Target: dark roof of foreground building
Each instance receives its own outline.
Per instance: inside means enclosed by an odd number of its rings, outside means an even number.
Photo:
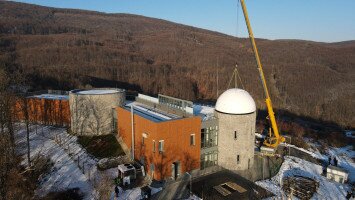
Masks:
[[[192,192],[199,197],[205,200],[224,200],[247,199],[261,199],[273,196],[273,194],[264,189],[253,182],[248,180],[244,178],[239,175],[227,170],[223,170],[218,172],[195,179],[192,183]]]

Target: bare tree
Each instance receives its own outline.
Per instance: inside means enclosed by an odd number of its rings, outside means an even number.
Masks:
[[[94,183],[94,187],[97,193],[97,195],[96,199],[101,200],[103,200],[110,199],[111,195],[114,190],[114,183],[112,179],[106,175],[104,174],[102,174],[98,181],[97,181]]]
[[[17,167],[17,163],[15,153],[14,125],[14,95],[7,90],[10,82],[10,80],[5,72],[1,68],[0,71],[0,129],[0,200],[11,199],[17,199],[22,195],[16,190],[19,189],[13,186],[19,181],[18,177],[19,175]]]
[[[25,122],[26,131],[26,135],[27,153],[27,157],[28,167],[32,166],[31,165],[30,152],[30,112],[29,101],[27,97],[26,99],[26,95],[19,97],[20,105],[20,111],[23,118],[24,124]]]

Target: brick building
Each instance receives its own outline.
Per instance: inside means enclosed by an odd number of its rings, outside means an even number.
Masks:
[[[158,180],[170,178],[175,179],[187,171],[202,169],[219,164],[221,166],[231,170],[248,170],[253,164],[254,158],[255,126],[256,110],[255,103],[251,97],[246,91],[238,89],[231,89],[223,93],[217,101],[216,110],[212,107],[198,105],[188,101],[162,95],[157,98],[139,94],[135,101],[126,103],[125,106],[116,108],[117,124],[118,134],[131,151],[135,159],[140,160],[145,166],[148,173]]]
[[[105,105],[105,119],[111,127],[102,134],[117,134],[131,151],[132,159],[139,160],[145,167],[146,172],[155,179],[160,180],[171,178],[175,179],[186,172],[202,169],[217,165],[233,171],[249,170],[253,165],[254,158],[255,126],[256,110],[255,103],[249,93],[240,89],[234,88],[226,91],[218,98],[215,108],[210,106],[203,106],[192,102],[159,94],[157,98],[139,94],[134,101],[125,100],[125,95],[113,96],[113,89],[97,89],[85,91],[85,95],[99,96],[105,99],[105,104],[95,102],[96,108]],[[81,119],[88,119],[88,114],[91,108],[95,116],[100,116],[94,110],[91,101],[77,100],[75,106],[67,94],[53,94],[49,92],[29,96],[17,102],[18,118],[22,121],[25,117],[24,107],[28,109],[29,121],[51,125],[68,126],[79,123],[72,120],[77,116]],[[82,113],[75,109],[78,102],[85,105]],[[94,123],[87,123],[89,127]]]
[[[26,120],[26,118],[33,123],[39,123],[48,125],[61,126],[70,126],[70,117],[69,100],[68,95],[56,94],[50,91],[41,92],[36,92],[39,94],[31,94],[26,97],[20,98],[16,101],[15,109],[15,113],[18,120]]]

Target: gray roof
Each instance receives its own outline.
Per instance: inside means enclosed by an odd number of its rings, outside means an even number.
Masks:
[[[329,165],[328,168],[330,168],[330,169],[343,172],[348,173],[348,171],[340,167],[335,166],[331,165]]]

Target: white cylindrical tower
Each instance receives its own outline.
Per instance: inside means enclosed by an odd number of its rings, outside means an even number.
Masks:
[[[232,88],[221,94],[216,103],[215,114],[218,119],[219,124],[218,145],[218,164],[223,167],[230,170],[247,170],[253,165],[254,159],[256,112],[255,102],[248,92],[242,89]]]
[[[112,133],[113,123],[113,108],[120,106],[122,106],[125,100],[125,90],[121,89],[103,88],[98,89],[82,90],[74,90],[70,91],[69,96],[69,101],[71,117],[71,129],[73,134],[80,135],[104,135]]]

